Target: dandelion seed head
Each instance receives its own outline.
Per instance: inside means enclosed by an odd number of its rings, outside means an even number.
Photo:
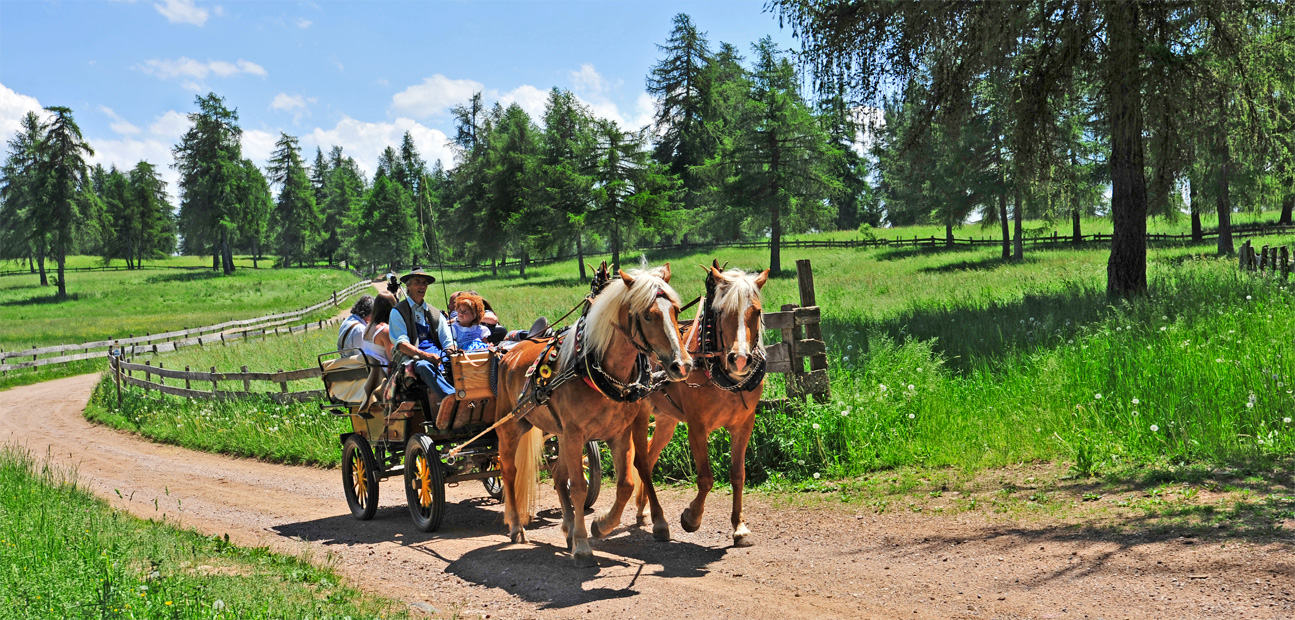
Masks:
[[[813,478],[817,480],[818,479],[820,479],[821,475],[820,473],[816,472],[813,474]]]
[[[1159,425],[1153,424],[1151,425],[1150,426],[1150,430],[1153,432],[1157,432],[1160,430],[1158,426]]]
[[[814,430],[818,430],[821,428],[819,423],[814,423],[811,425]]]
[[[1097,400],[1101,400],[1103,397],[1104,396],[1100,393],[1096,393],[1094,397],[1096,401]]]
[[[1140,404],[1140,400],[1137,398],[1133,398],[1130,402],[1134,405],[1138,405]]]
[[[915,419],[916,415],[912,413],[911,413],[907,415],[909,419]]]

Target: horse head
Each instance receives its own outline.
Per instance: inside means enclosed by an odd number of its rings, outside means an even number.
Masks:
[[[768,269],[758,273],[749,273],[737,268],[723,270],[716,259],[708,270],[707,282],[708,304],[717,315],[719,348],[716,352],[731,375],[742,378],[756,367],[747,363],[752,355],[763,353],[763,334],[761,289],[767,281],[769,273]]]
[[[649,270],[619,271],[619,282],[624,285],[626,293],[618,318],[618,323],[622,331],[639,350],[656,358],[672,381],[682,380],[691,372],[692,360],[681,340],[678,319],[680,304],[677,293],[668,284],[671,274],[669,262],[659,267]]]

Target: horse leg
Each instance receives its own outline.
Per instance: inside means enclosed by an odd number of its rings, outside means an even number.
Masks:
[[[651,438],[650,446],[643,450],[640,444],[640,437],[643,445],[647,443],[646,431],[647,423],[643,423],[642,436],[636,433],[635,438],[636,446],[636,454],[642,452],[646,453],[649,470],[654,470],[660,455],[672,438],[678,423],[675,419],[662,416],[656,416],[656,429]],[[648,504],[648,499],[645,488],[640,488],[636,497],[637,511],[637,523],[641,526],[646,524],[645,508]],[[664,517],[653,516],[654,528],[658,522],[665,523]],[[655,507],[652,514],[656,515]]]
[[[516,497],[514,491],[514,485],[517,479],[517,468],[514,459],[518,444],[516,434],[500,429],[499,436],[499,457],[503,495],[505,524],[508,528],[511,541],[515,543],[522,543],[526,542],[524,531],[521,526],[518,514]]]
[[[615,500],[605,514],[594,519],[590,524],[590,534],[596,538],[602,538],[608,535],[619,526],[624,509],[634,491],[634,484],[631,478],[628,454],[631,447],[631,438],[632,428],[627,428],[625,432],[608,442],[613,458],[614,467],[616,474],[616,493]],[[596,458],[596,454],[589,457]]]
[[[554,462],[550,472],[556,492],[558,496],[562,514],[560,529],[568,549],[572,547],[571,534],[573,529],[571,525],[572,515],[571,503],[567,481],[565,464],[559,459]]]
[[[732,488],[733,498],[731,521],[733,528],[733,543],[735,547],[747,547],[752,545],[751,534],[743,520],[742,511],[742,501],[744,489],[745,471],[745,453],[753,428],[754,418],[752,417],[740,425],[729,427],[731,438],[731,453],[730,480]]]
[[[569,481],[569,498],[572,517],[571,529],[572,553],[575,564],[578,568],[593,567],[597,565],[590,546],[584,518],[584,504],[587,494],[587,482],[582,475],[573,475],[582,471],[584,437],[572,432],[569,424],[567,430],[560,435],[559,446],[559,459],[565,470],[564,478]]]
[[[714,478],[708,459],[708,431],[700,425],[688,425],[688,435],[690,447],[697,470],[697,495],[687,508],[682,512],[681,519],[682,527],[688,532],[694,532],[699,529],[704,510],[705,498],[713,486]]]
[[[650,505],[653,522],[653,535],[656,540],[664,542],[670,540],[669,526],[655,492],[651,474],[656,460],[649,453],[647,442],[647,414],[635,419],[633,423],[636,428],[633,436],[635,443],[635,455],[634,464],[641,482],[641,495],[645,495]],[[674,426],[672,422],[668,432],[673,433]],[[665,442],[669,442],[669,436],[664,437]]]

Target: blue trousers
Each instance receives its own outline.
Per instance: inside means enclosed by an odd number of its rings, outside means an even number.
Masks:
[[[441,368],[439,365],[435,365],[426,360],[418,360],[413,363],[413,370],[418,377],[430,390],[439,392],[444,396],[454,395],[455,390],[445,377]]]

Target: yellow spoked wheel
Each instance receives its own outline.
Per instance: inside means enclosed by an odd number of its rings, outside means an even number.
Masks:
[[[482,479],[482,483],[489,496],[496,500],[502,500],[503,496],[502,478],[498,476],[491,477]],[[481,466],[480,472],[483,472],[500,469],[500,462],[497,456]]]
[[[353,515],[359,520],[369,520],[375,515],[378,504],[379,482],[379,471],[370,445],[366,439],[359,435],[351,435],[346,440],[343,447],[342,469],[344,493]]]
[[[444,474],[438,451],[429,437],[420,433],[410,438],[406,448],[405,471],[405,487],[408,506],[415,525],[420,531],[431,532],[439,528],[443,516],[445,503]]]

